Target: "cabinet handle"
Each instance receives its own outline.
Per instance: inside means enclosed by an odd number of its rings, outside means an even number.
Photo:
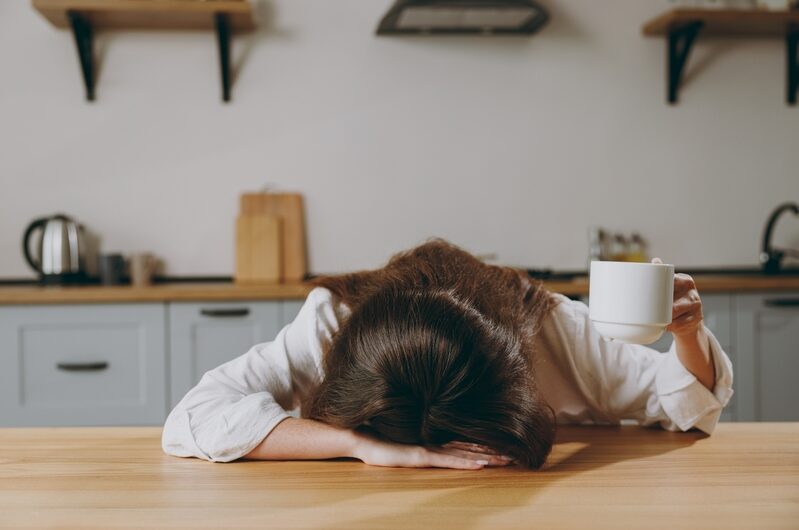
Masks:
[[[764,301],[764,304],[769,307],[799,307],[799,298],[778,298],[776,299],[768,299]]]
[[[76,363],[62,362],[56,363],[57,369],[65,371],[101,371],[107,369],[110,363],[103,361],[98,362]]]
[[[200,309],[200,315],[208,317],[221,317],[225,318],[234,317],[244,317],[250,314],[250,308],[243,307],[245,308],[234,308],[206,309]]]

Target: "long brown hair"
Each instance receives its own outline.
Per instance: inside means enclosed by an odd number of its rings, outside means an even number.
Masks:
[[[456,439],[482,444],[514,457],[521,465],[537,469],[544,463],[553,442],[555,427],[553,411],[538,395],[532,361],[535,334],[555,302],[542,285],[520,270],[485,264],[471,254],[442,239],[433,239],[415,248],[395,255],[383,269],[314,278],[312,284],[327,288],[352,310],[333,338],[324,360],[325,378],[309,400],[309,416],[339,427],[354,428],[367,424],[387,439],[402,443],[440,445]]]

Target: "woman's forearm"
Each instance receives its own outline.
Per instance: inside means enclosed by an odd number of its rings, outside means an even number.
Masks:
[[[249,453],[243,457],[247,459],[270,460],[317,460],[353,456],[356,439],[355,434],[349,430],[337,428],[318,421],[309,419],[287,418],[277,425],[264,440]]]
[[[439,467],[461,469],[481,469],[485,466],[504,466],[514,462],[511,457],[499,455],[489,448],[470,444],[463,444],[450,447],[426,447],[408,444],[400,444],[377,438],[367,433],[341,429],[310,419],[287,418],[277,425],[264,440],[243,458],[262,460],[318,460],[342,457],[356,458],[370,465],[394,467]]]
[[[709,338],[701,325],[696,330],[686,334],[675,335],[674,338],[678,357],[685,368],[691,372],[704,386],[713,391],[715,384],[715,369],[710,348]]]

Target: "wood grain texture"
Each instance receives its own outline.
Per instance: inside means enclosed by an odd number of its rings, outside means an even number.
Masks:
[[[311,289],[309,284],[298,282],[266,284],[200,283],[158,284],[144,287],[120,286],[82,286],[72,287],[50,286],[8,286],[0,287],[0,305],[21,304],[128,303],[148,302],[211,301],[251,301],[294,299],[304,299]]]
[[[703,274],[692,276],[700,293],[776,292],[781,291],[799,290],[799,276],[762,276],[740,275],[707,275]],[[545,286],[550,290],[568,295],[587,295],[589,291],[589,282],[586,276],[569,281],[544,281]],[[676,272],[681,272],[678,268]]]
[[[239,215],[236,221],[236,258],[234,278],[237,283],[273,283],[282,281],[283,277],[282,240],[283,234],[281,218],[273,215],[255,214]]]
[[[677,8],[666,12],[646,23],[642,30],[644,35],[664,35],[672,28],[691,22],[702,21],[704,25],[701,31],[701,35],[738,35],[761,36],[784,36],[789,24],[799,24],[799,11],[790,11],[739,9],[711,9]]]
[[[298,193],[243,193],[240,198],[240,215],[274,215],[281,218],[283,234],[282,239],[282,255],[283,263],[282,268],[283,278],[288,281],[300,281],[306,278],[307,268],[305,226],[303,196]]]
[[[33,0],[32,5],[51,23],[57,27],[66,28],[70,26],[67,12],[72,11],[80,13],[89,19],[96,28],[180,29],[210,29],[214,27],[213,14],[218,13],[227,13],[232,29],[240,31],[252,30],[255,26],[253,6],[249,1],[241,0]]]
[[[118,286],[67,287],[53,286],[0,286],[0,305],[22,304],[96,303],[174,301],[221,301],[303,299],[312,288],[308,283],[288,281],[280,284],[266,284],[240,285],[229,283],[164,284],[142,287]],[[695,276],[694,278],[701,293],[775,292],[799,290],[799,276],[776,277],[748,276]],[[545,286],[550,290],[572,296],[582,296],[588,293],[588,278],[580,278],[572,281],[544,281]]]
[[[561,427],[551,458],[542,471],[501,468],[477,471],[392,469],[371,467],[352,461],[308,462],[244,462],[221,464],[170,457],[160,451],[159,428],[0,429],[0,529],[131,529],[136,528],[195,529],[397,529],[418,528],[492,530],[528,528],[565,529],[616,529],[620,528],[675,529],[795,529],[799,516],[799,423],[765,424],[720,424],[714,436],[630,427]]]

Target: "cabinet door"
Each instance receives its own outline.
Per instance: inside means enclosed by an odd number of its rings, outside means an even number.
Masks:
[[[298,314],[301,308],[304,303],[304,300],[286,300],[281,303],[281,326],[284,326],[292,322]]]
[[[134,425],[163,423],[166,411],[166,395],[165,312],[163,304],[10,306],[0,308],[0,352],[3,368],[0,372],[0,426]]]
[[[741,420],[749,421],[799,421],[799,385],[796,378],[799,373],[799,292],[782,292],[784,293],[740,295],[736,296],[736,308],[737,322],[736,329],[739,354],[739,375],[736,379],[736,388],[739,398]]]
[[[245,353],[255,344],[273,340],[281,329],[281,301],[268,302],[220,303],[174,303],[169,306],[170,335],[171,401],[173,406],[197,383],[205,372]]]

